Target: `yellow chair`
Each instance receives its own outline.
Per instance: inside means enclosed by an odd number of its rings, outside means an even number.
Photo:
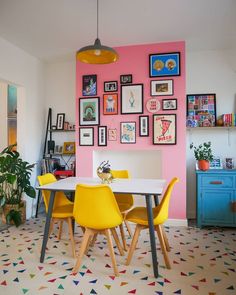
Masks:
[[[116,201],[114,195],[109,186],[105,185],[97,185],[93,186],[89,185],[79,184],[76,188],[75,196],[74,209],[73,214],[76,222],[81,226],[85,228],[84,236],[81,245],[79,254],[75,265],[73,269],[74,273],[78,272],[84,253],[87,251],[91,239],[99,233],[104,234],[107,238],[110,254],[115,275],[119,276],[114,253],[110,231],[111,231],[116,242],[118,248],[121,254],[121,255],[125,255],[119,241],[115,228],[120,225],[124,221],[120,212]]]
[[[53,224],[54,226],[55,221],[59,221],[59,231],[57,237],[59,240],[61,237],[63,223],[65,220],[68,224],[69,230],[69,235],[72,242],[72,251],[74,258],[75,256],[75,252],[74,241],[72,225],[73,211],[73,202],[69,201],[65,194],[62,192],[56,192],[54,202],[51,222],[49,234],[50,235],[53,229]],[[56,177],[52,174],[48,173],[41,176],[38,176],[38,181],[40,185],[40,186],[52,183],[57,181]],[[48,190],[42,190],[42,193],[44,201],[46,212],[48,212],[49,201],[51,192]]]
[[[160,243],[164,258],[166,266],[169,270],[171,268],[169,260],[167,253],[170,249],[168,241],[165,232],[161,226],[168,218],[169,201],[171,196],[172,191],[175,183],[179,182],[179,179],[175,177],[171,181],[168,186],[162,199],[160,205],[156,206],[153,210],[153,220],[155,229],[157,232]],[[126,220],[136,223],[136,227],[127,258],[126,265],[129,265],[138,240],[139,235],[141,230],[148,228],[148,220],[147,211],[145,207],[136,207],[129,212],[126,216]]]
[[[115,197],[121,213],[124,219],[124,222],[126,226],[130,236],[132,236],[132,233],[129,225],[126,219],[125,218],[128,211],[132,209],[134,202],[133,195],[131,194],[117,194],[116,192]],[[117,178],[130,178],[130,176],[128,170],[111,170],[111,173],[114,179]],[[123,226],[121,223],[120,228],[120,230],[123,244],[124,250],[127,251],[127,247],[124,232]]]

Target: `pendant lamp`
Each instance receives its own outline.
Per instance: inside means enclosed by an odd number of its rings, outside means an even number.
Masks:
[[[100,40],[98,37],[98,23],[99,25],[98,18],[98,1],[100,0],[97,0],[97,37],[94,43],[94,45],[90,45],[83,47],[77,51],[77,59],[82,62],[84,63],[93,64],[107,64],[112,63],[117,61],[119,57],[117,53],[113,48],[106,46],[102,45]]]

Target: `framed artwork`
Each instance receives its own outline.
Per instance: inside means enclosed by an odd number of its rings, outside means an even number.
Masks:
[[[120,139],[121,143],[136,143],[136,122],[121,122]]]
[[[82,146],[93,146],[94,144],[94,128],[92,127],[80,127],[79,130],[79,145]]]
[[[225,159],[225,168],[228,169],[234,169],[234,159],[232,157],[228,157],[226,158]]]
[[[186,123],[187,127],[211,127],[216,126],[216,95],[214,94],[188,94],[187,97],[187,121]]]
[[[153,144],[156,145],[172,145],[176,144],[176,114],[154,114],[153,117]]]
[[[118,114],[118,95],[117,93],[113,94],[112,93],[110,94],[104,94],[103,97],[103,114],[106,115],[113,115]]]
[[[80,98],[79,101],[79,119],[80,125],[99,125],[100,119],[100,106],[99,97],[93,97],[91,98]]]
[[[104,82],[104,92],[114,92],[118,90],[118,82],[116,81],[106,81],[108,82]]]
[[[108,140],[111,141],[116,141],[117,139],[117,129],[113,128],[115,129],[110,128],[109,130],[108,128]]]
[[[63,130],[64,128],[65,117],[65,113],[59,113],[57,114],[56,125],[56,129],[59,130]]]
[[[107,126],[99,126],[98,129],[98,146],[107,146]]]
[[[162,102],[162,110],[177,110],[177,99],[163,99]]]
[[[149,116],[139,116],[139,136],[142,137],[148,137],[149,135]]]
[[[121,114],[136,114],[143,113],[143,84],[133,84],[129,85],[121,85]]]
[[[153,96],[160,96],[173,95],[173,80],[169,79],[171,80],[155,80],[151,81],[151,91],[150,95]]]
[[[175,52],[171,53],[149,54],[149,76],[152,77],[156,77],[175,76],[179,76],[180,74],[180,52]]]
[[[63,149],[63,154],[75,154],[75,142],[64,142]]]
[[[153,113],[155,113],[159,111],[160,109],[160,103],[158,99],[156,98],[153,98],[149,99],[146,103],[146,107],[148,111],[148,112]]]
[[[131,84],[132,82],[132,75],[130,74],[126,75],[120,75],[120,84]]]
[[[83,76],[82,77],[82,95],[85,96],[92,96],[97,94],[97,75],[85,75]]]

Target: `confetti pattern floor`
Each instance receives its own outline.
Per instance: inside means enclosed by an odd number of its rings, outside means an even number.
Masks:
[[[236,229],[199,229],[192,227],[171,227],[166,229],[172,249],[169,255],[172,265],[172,269],[168,270],[164,267],[163,258],[158,247],[159,267],[160,276],[156,279],[153,277],[148,232],[143,230],[130,266],[124,266],[125,257],[116,255],[120,276],[114,277],[105,237],[100,236],[84,258],[79,273],[75,275],[71,271],[75,261],[71,256],[71,247],[66,235],[67,229],[65,224],[64,234],[59,242],[53,233],[48,243],[48,248],[43,265],[39,263],[39,259],[44,223],[44,219],[37,218],[29,221],[18,228],[11,227],[1,233],[0,244],[0,294],[15,295],[22,294],[33,295],[37,294],[46,295],[76,294],[81,295],[97,294],[102,295],[108,294],[113,295],[133,294],[142,295],[168,295],[172,294],[197,295],[236,295]],[[78,249],[80,244],[82,232],[78,226],[75,235]],[[127,237],[128,245],[131,240]]]

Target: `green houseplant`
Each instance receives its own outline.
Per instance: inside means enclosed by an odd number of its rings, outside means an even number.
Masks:
[[[31,174],[35,164],[30,164],[27,162],[22,160],[19,153],[14,150],[15,145],[11,145],[4,149],[0,154],[0,205],[3,209],[3,216],[7,223],[12,223],[18,226],[22,223],[22,208],[25,207],[25,203],[22,198],[23,198],[23,193],[34,199],[36,194],[34,188],[30,184],[30,180]],[[5,209],[8,208],[8,210]],[[25,211],[24,214],[25,217]]]
[[[211,142],[205,142],[197,146],[194,146],[192,142],[190,145],[190,149],[193,149],[195,158],[198,162],[198,166],[200,170],[208,170],[209,168],[209,162],[213,160],[213,155],[211,147]]]

